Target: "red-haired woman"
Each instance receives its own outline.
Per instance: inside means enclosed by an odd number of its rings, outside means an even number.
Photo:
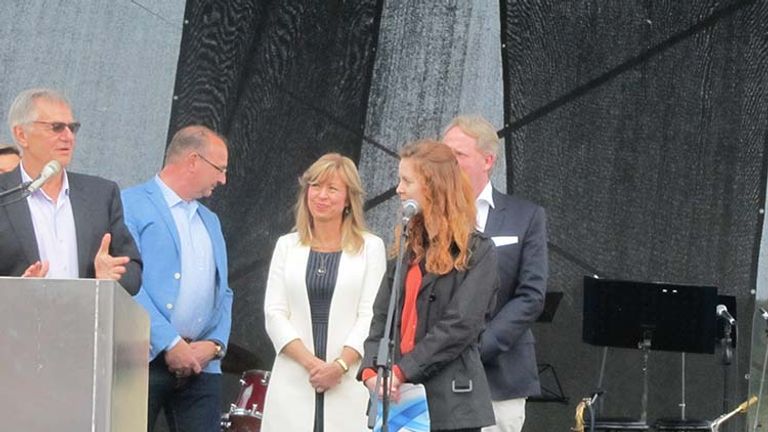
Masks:
[[[489,390],[478,350],[479,338],[498,286],[497,263],[492,241],[475,232],[475,208],[473,191],[449,146],[435,141],[423,140],[405,146],[400,153],[398,194],[402,200],[415,199],[423,211],[412,218],[407,227],[409,234],[406,246],[404,292],[400,295],[402,311],[400,322],[396,323],[400,341],[394,357],[394,372],[391,385],[393,399],[397,399],[400,383],[422,383],[426,389],[432,431],[480,431],[481,427],[494,424]],[[383,333],[394,274],[394,262],[390,262],[374,305],[374,315],[369,336],[365,343],[365,357],[362,362],[361,377],[370,391],[375,385],[374,356]]]

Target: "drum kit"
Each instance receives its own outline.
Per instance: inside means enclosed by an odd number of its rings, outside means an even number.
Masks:
[[[221,432],[260,432],[265,398],[270,375],[270,371],[259,370],[255,369],[243,372],[240,381],[241,387],[235,403],[231,404],[229,412],[223,414],[221,418]]]
[[[222,432],[260,432],[266,394],[271,372],[255,368],[264,363],[261,358],[247,348],[230,341],[226,356],[222,362],[222,371],[229,374],[240,375],[240,388],[235,402],[230,405],[229,411],[222,414],[220,424]]]

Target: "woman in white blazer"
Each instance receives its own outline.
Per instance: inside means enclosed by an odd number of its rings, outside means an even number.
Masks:
[[[355,379],[355,372],[363,355],[363,342],[368,334],[373,304],[386,264],[386,254],[383,241],[365,230],[363,215],[363,191],[357,171],[351,159],[332,153],[319,158],[300,178],[300,191],[296,209],[296,231],[285,235],[277,241],[270,267],[265,297],[266,330],[277,352],[266,397],[262,427],[263,432],[287,431],[340,432],[365,430],[368,393]]]

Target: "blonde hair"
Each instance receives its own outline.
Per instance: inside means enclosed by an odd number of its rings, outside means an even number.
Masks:
[[[496,130],[493,125],[481,116],[473,115],[461,115],[454,118],[443,131],[441,138],[442,140],[448,131],[455,127],[460,128],[464,133],[477,140],[477,148],[481,153],[493,155],[494,159],[498,156],[500,142]]]
[[[313,219],[307,205],[307,194],[310,185],[323,182],[334,174],[338,174],[347,189],[347,206],[342,216],[341,237],[341,245],[343,250],[352,253],[357,253],[362,249],[364,242],[363,234],[367,231],[365,226],[363,206],[364,192],[358,172],[352,160],[337,153],[329,153],[322,156],[307,169],[298,180],[300,188],[295,209],[295,229],[298,233],[301,244],[306,245],[311,244],[313,237]]]
[[[422,212],[412,218],[410,224],[411,232],[406,246],[413,253],[415,261],[424,261],[427,272],[443,275],[454,269],[463,271],[467,268],[470,256],[469,245],[471,235],[475,228],[476,220],[476,212],[475,199],[469,180],[460,168],[453,152],[447,145],[433,140],[420,140],[405,146],[400,152],[400,158],[414,161],[414,169],[422,186],[424,199]],[[394,251],[398,249],[400,226],[396,230]]]

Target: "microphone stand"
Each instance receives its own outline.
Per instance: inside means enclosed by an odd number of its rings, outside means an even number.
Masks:
[[[761,411],[761,407],[763,400],[764,385],[766,380],[766,370],[768,367],[768,347],[766,347],[762,364],[762,369],[759,384],[757,406],[756,410],[758,415],[755,415],[754,423],[750,430],[756,432],[759,427],[761,427],[759,415]],[[766,323],[766,327],[764,330],[765,337],[768,338],[768,312],[763,307],[759,307],[759,311],[761,316]]]
[[[62,172],[63,167],[59,161],[54,159],[45,164],[37,177],[31,181],[22,181],[22,183],[15,187],[6,191],[0,192],[0,199],[9,195],[23,190],[22,197],[12,201],[1,204],[3,205],[7,205],[21,200],[27,197],[35,191],[40,188],[54,176]]]
[[[22,192],[20,196],[13,199],[9,201],[4,202],[0,202],[0,208],[23,200],[27,198],[30,194],[26,189],[26,187],[23,183],[22,185],[16,187],[0,194],[0,199],[8,195],[13,192],[17,192],[21,191]]]
[[[33,181],[26,181],[8,190],[1,192],[0,193],[0,198],[4,197],[23,190],[27,189],[32,182]]]
[[[724,328],[723,338],[721,341],[723,353],[722,354],[721,363],[723,371],[723,395],[722,408],[723,412],[727,411],[730,404],[728,398],[728,367],[732,362],[732,339],[731,335],[732,331],[732,325],[728,320],[724,320]]]
[[[390,384],[392,376],[392,364],[396,346],[399,342],[399,333],[396,329],[395,323],[399,322],[400,315],[399,298],[404,280],[403,273],[403,262],[408,235],[407,226],[410,218],[403,218],[403,228],[401,233],[394,277],[391,290],[386,322],[382,338],[379,343],[375,364],[377,371],[376,384],[370,398],[368,425],[370,429],[374,428],[377,412],[377,395],[382,388],[382,432],[388,432],[388,418],[390,402]]]

